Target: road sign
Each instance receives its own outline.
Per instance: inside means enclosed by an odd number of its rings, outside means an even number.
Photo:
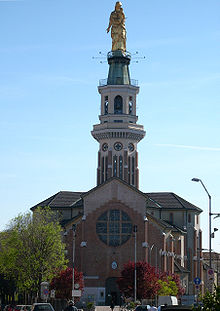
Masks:
[[[199,277],[195,277],[197,278],[194,278],[194,284],[196,285],[200,285],[201,283],[201,279]]]
[[[81,297],[81,290],[72,290],[72,296],[75,297]]]
[[[42,282],[41,285],[41,299],[46,300],[48,299],[49,291],[49,283],[47,282]]]
[[[214,270],[210,268],[210,269],[207,270],[207,276],[208,280],[214,280]]]
[[[80,286],[79,283],[75,283],[74,286],[74,287],[76,290],[79,289]]]
[[[49,292],[49,290],[47,289],[43,289],[43,295],[48,296]]]
[[[53,288],[50,292],[50,296],[51,298],[55,298],[55,290]]]

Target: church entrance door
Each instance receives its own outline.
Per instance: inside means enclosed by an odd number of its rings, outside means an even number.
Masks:
[[[106,299],[105,300],[106,305],[110,305],[112,300],[114,300],[113,301],[115,305],[119,305],[120,303],[120,292],[117,283],[117,278],[115,277],[110,277],[112,278],[107,278],[105,284]]]

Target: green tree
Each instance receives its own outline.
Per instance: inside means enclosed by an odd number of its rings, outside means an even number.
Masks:
[[[173,281],[171,276],[168,276],[166,280],[158,280],[158,284],[160,285],[160,289],[158,291],[158,295],[163,296],[171,295],[173,296],[177,296],[178,292],[178,288],[176,283]]]
[[[206,311],[220,311],[220,286],[215,287],[213,294],[207,291],[204,296],[203,295],[201,300],[203,305],[201,306],[196,307],[192,310],[197,311],[201,311],[199,310]]]
[[[33,214],[27,213],[19,216],[13,219],[6,230],[0,233],[0,272],[6,276],[14,279],[18,288],[25,291],[39,292],[41,281],[49,281],[62,270],[66,268],[66,263],[64,251],[65,249],[65,245],[62,241],[62,230],[57,217],[49,208],[37,208]]]

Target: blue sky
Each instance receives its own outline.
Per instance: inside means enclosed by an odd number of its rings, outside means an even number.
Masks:
[[[100,98],[97,89],[99,79],[106,78],[109,69],[104,57],[111,48],[110,34],[106,34],[110,12],[114,9],[115,1],[31,0],[0,0],[0,140],[1,144],[0,161],[0,185],[1,207],[0,230],[4,229],[9,220],[18,214],[28,211],[30,207],[60,190],[87,191],[96,185],[96,172],[98,144],[90,134],[93,124],[97,124],[100,105]],[[138,109],[139,123],[144,125],[147,135],[139,145],[140,190],[146,192],[169,191],[176,193],[204,210],[201,219],[204,241],[203,247],[208,247],[208,197],[200,184],[191,182],[191,178],[197,177],[202,179],[212,197],[212,212],[220,212],[220,67],[220,0],[142,0],[134,1],[128,0],[123,3],[126,18],[127,38],[127,48],[133,55],[137,51],[147,58],[136,63],[134,55],[130,68],[132,78],[139,81]],[[215,251],[220,251],[220,229],[213,241]],[[213,227],[219,227],[220,218],[213,220]],[[100,51],[105,55],[100,60],[91,58],[98,56]]]

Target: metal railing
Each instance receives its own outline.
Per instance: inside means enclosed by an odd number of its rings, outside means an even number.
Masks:
[[[131,59],[131,53],[127,51],[125,52],[119,50],[117,51],[111,51],[107,53],[107,59],[115,57],[125,57]]]
[[[106,79],[100,79],[99,82],[99,86],[101,86],[112,85],[107,83],[108,81],[107,77]],[[125,84],[127,85],[137,86],[136,87],[138,86],[138,80],[132,79],[130,79],[130,84]],[[116,84],[119,85],[126,85],[124,84]]]

